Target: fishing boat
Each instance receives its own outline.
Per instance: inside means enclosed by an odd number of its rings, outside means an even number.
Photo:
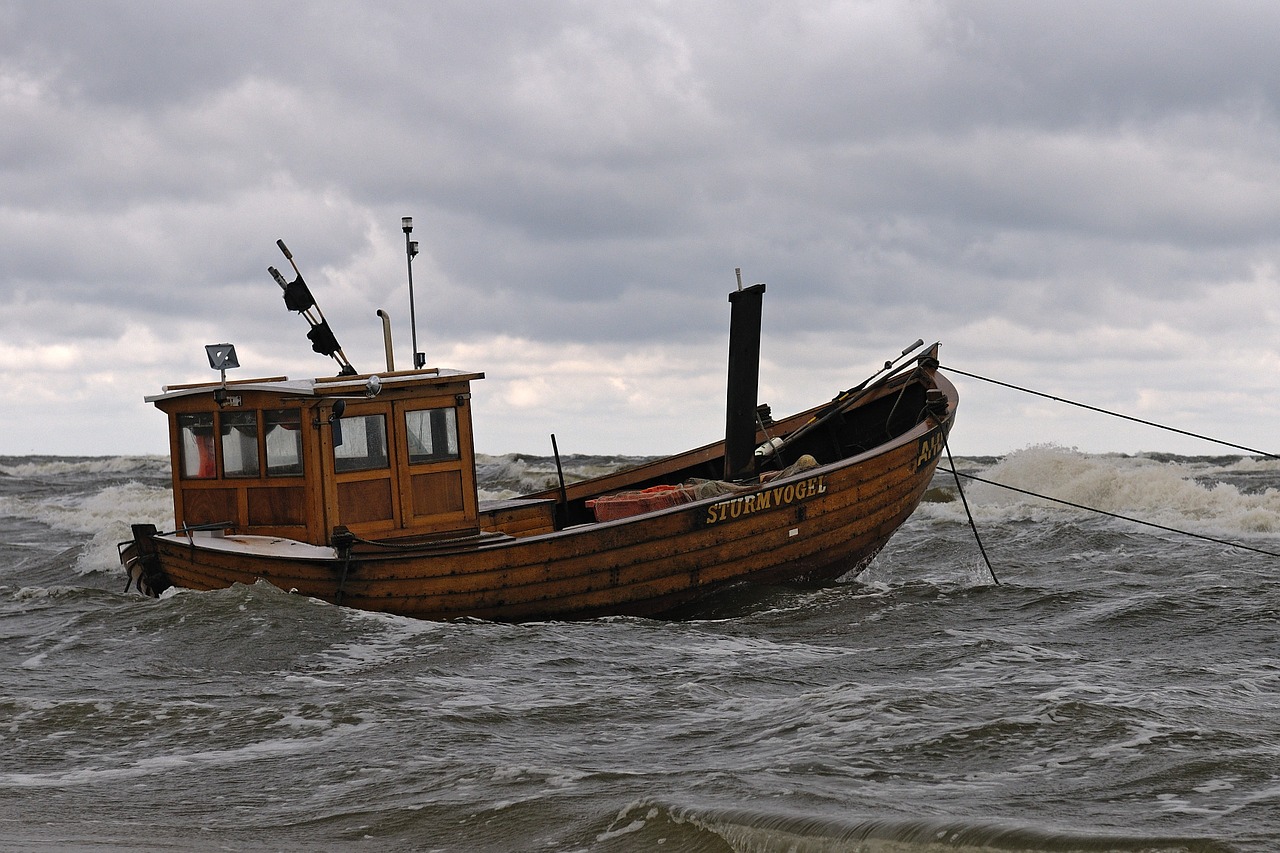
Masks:
[[[415,351],[415,369],[395,370],[387,325],[387,371],[358,374],[344,355],[288,250],[278,243],[298,274],[291,283],[270,267],[289,308],[307,317],[314,351],[333,357],[342,368],[338,376],[296,380],[281,376],[228,382],[226,370],[240,366],[230,343],[205,347],[217,381],[169,386],[146,398],[169,418],[174,529],[139,523],[118,550],[131,584],[153,596],[173,586],[205,591],[261,581],[334,604],[425,619],[475,618],[514,621],[662,614],[739,584],[830,580],[862,571],[915,509],[930,483],[956,414],[958,392],[938,370],[938,345],[918,341],[865,380],[815,408],[776,420],[757,400],[763,284],[732,290],[725,439],[585,481],[573,482],[507,500],[479,499],[471,414],[472,386],[484,373],[426,367]]]

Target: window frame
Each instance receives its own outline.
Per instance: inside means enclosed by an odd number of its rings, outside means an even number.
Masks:
[[[401,420],[405,435],[407,462],[411,466],[458,462],[461,458],[461,441],[459,433],[457,407],[447,405],[403,410]],[[427,437],[433,448],[439,439],[443,439],[445,449],[443,453],[431,452],[414,453],[413,442],[423,437],[420,422],[415,430],[409,420],[415,416],[420,417],[426,415]]]
[[[180,456],[179,472],[181,480],[198,481],[219,480],[218,426],[214,412],[181,412],[176,414],[176,423],[179,440]],[[196,429],[207,429],[207,435],[198,435]],[[191,473],[190,466],[196,462],[196,471]],[[201,448],[201,439],[207,439],[205,448]]]
[[[219,411],[217,421],[218,425],[220,466],[223,479],[231,480],[262,479],[261,426],[260,410]],[[227,466],[228,443],[236,432],[240,435],[238,454],[242,456],[240,469],[230,471]],[[246,441],[249,435],[241,430],[249,425],[253,428],[252,442]],[[245,449],[251,450],[252,460],[243,458]],[[252,468],[248,465],[251,460]]]
[[[298,407],[284,407],[260,410],[263,472],[267,478],[300,477],[305,475],[305,444],[303,434],[302,408]],[[280,470],[273,470],[273,455],[270,437],[272,430],[277,427],[283,429],[286,435],[292,433],[294,440],[292,445],[296,452],[296,462],[289,463]],[[272,416],[292,417],[292,420],[278,419]]]
[[[332,423],[333,436],[330,456],[335,474],[347,474],[391,470],[392,455],[388,442],[388,412],[377,411],[361,414],[348,414]],[[351,425],[358,420],[366,425],[362,431],[366,452],[362,455],[342,455],[339,450],[349,445],[347,434]],[[377,419],[381,425],[381,457],[376,457],[368,453],[369,446],[367,425],[371,419]]]

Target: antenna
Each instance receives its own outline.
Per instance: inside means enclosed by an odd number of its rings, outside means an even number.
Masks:
[[[418,242],[410,239],[413,228],[413,218],[408,216],[402,218],[402,229],[405,234],[410,308],[411,334],[411,339],[413,351],[413,368],[422,369],[425,365],[425,353],[418,351],[416,332],[416,311],[414,301],[414,289],[412,271],[412,262],[418,251]]]

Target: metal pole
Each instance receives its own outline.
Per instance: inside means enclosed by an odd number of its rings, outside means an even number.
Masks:
[[[421,369],[425,363],[425,355],[418,351],[416,335],[416,314],[412,270],[412,261],[417,252],[417,244],[411,240],[410,236],[413,229],[413,222],[411,217],[402,217],[402,229],[405,233],[410,307],[412,349],[413,356],[412,363],[416,369]]]

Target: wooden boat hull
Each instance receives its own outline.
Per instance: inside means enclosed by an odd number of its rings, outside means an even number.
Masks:
[[[955,389],[938,375],[931,380],[944,395],[946,407],[873,449],[735,494],[705,499],[644,515],[526,536],[481,535],[448,542],[408,544],[355,542],[348,551],[258,536],[215,535],[197,532],[150,536],[133,542],[124,560],[160,568],[167,583],[191,589],[208,590],[265,580],[281,589],[356,608],[428,619],[468,617],[506,621],[593,617],[607,614],[656,615],[738,583],[833,579],[862,570],[917,507],[934,473],[957,407]],[[686,455],[716,457],[716,445]]]

